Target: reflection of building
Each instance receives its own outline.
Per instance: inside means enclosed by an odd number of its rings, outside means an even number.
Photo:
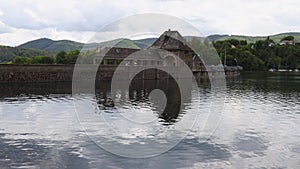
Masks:
[[[163,66],[180,67],[180,62],[177,57],[183,61],[189,66],[191,70],[198,70],[202,69],[204,71],[205,69],[200,59],[196,55],[194,51],[188,46],[183,38],[178,31],[174,31],[168,30],[163,33],[148,49],[151,50],[157,49],[161,49],[170,52],[170,55],[151,55],[151,57],[146,55],[139,58],[139,60],[131,60],[125,65],[136,66],[144,66],[148,65],[155,66]],[[108,48],[101,51],[94,56],[94,64],[98,64],[101,59],[103,65],[112,66],[117,66],[124,59],[128,56],[134,53],[139,51],[139,49],[134,49],[114,47],[112,48]],[[173,56],[175,55],[178,57]]]
[[[177,84],[176,80],[171,78],[167,80],[147,80],[147,84],[142,80],[135,80],[131,81],[128,91],[120,89],[120,90],[112,92],[110,87],[111,85],[109,81],[104,81],[100,83],[95,84],[102,87],[97,87],[95,92],[97,103],[99,110],[108,110],[107,112],[113,113],[117,112],[114,105],[113,100],[117,100],[116,104],[118,108],[119,107],[129,107],[132,105],[139,107],[143,111],[146,109],[151,109],[154,114],[159,118],[158,120],[164,125],[171,125],[176,122],[180,120],[183,115],[185,114],[188,107],[192,102],[192,89],[190,85],[186,85],[181,92]],[[160,107],[158,103],[162,101],[160,99],[156,100],[151,100],[150,92],[157,89],[162,90],[166,97],[166,102],[164,107]],[[124,81],[119,81],[120,85],[127,83]]]

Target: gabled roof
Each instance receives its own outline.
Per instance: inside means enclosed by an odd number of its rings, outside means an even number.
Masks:
[[[193,50],[189,48],[185,40],[178,31],[174,31],[168,30],[169,31],[165,31],[149,48],[156,48],[168,50]]]
[[[193,51],[187,44],[187,43],[180,33],[178,31],[174,31],[168,30],[163,33],[148,49],[148,50],[144,51],[140,49],[123,48],[119,47],[105,47],[98,50],[94,57],[101,57],[105,56],[106,59],[123,59],[132,54],[136,52],[140,55],[144,54],[142,59],[149,60],[147,59],[159,60],[163,59],[162,55],[162,51],[166,50],[167,51],[177,50],[186,51]],[[155,49],[160,49],[162,50],[155,51]],[[149,53],[144,53],[144,52],[148,52]]]

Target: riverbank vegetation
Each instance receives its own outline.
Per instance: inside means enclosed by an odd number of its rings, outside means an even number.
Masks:
[[[29,57],[19,56],[15,57],[11,63],[14,64],[75,64],[78,56],[79,56],[80,52],[79,50],[73,50],[68,52],[62,51],[57,53],[55,57],[45,56],[39,56]]]
[[[285,69],[289,70],[300,69],[300,44],[294,42],[294,36],[287,36],[281,39],[280,43],[276,43],[268,37],[264,40],[259,40],[253,43],[248,43],[244,40],[231,39],[227,40],[212,42],[217,51],[223,63],[228,66],[242,66],[246,70],[257,70],[280,69]]]

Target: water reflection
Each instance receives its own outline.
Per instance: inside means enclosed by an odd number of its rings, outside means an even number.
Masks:
[[[77,154],[72,153],[78,149],[64,146],[59,142],[54,142],[49,140],[39,139],[34,139],[30,138],[33,133],[26,133],[14,135],[2,133],[0,135],[0,164],[1,168],[55,168],[78,168],[83,169],[88,168],[88,161]],[[58,145],[63,146],[58,149]]]
[[[255,73],[247,72],[243,72],[241,77],[237,79],[228,79],[228,83],[229,83],[228,87],[237,89],[241,92],[245,90],[251,90],[255,92],[276,92],[280,94],[285,93],[290,94],[288,93],[293,93],[297,92],[298,95],[300,90],[299,86],[300,80],[300,74],[286,73],[263,72]]]
[[[109,168],[125,168],[123,169],[132,168],[150,168],[161,169],[184,168],[200,168],[196,164],[201,162],[205,164],[213,161],[216,162],[220,162],[220,164],[225,164],[229,161],[232,156],[227,145],[217,144],[210,142],[200,143],[198,138],[192,138],[190,139],[186,139],[179,143],[176,147],[172,149],[168,152],[155,157],[143,159],[135,159],[125,158],[113,156],[106,152],[99,151],[97,155],[93,157],[91,167],[99,168],[99,164],[106,166]],[[89,144],[88,149],[98,149],[94,146]],[[216,166],[217,169],[223,166],[221,165]]]
[[[242,156],[244,158],[249,158],[253,156],[264,156],[265,154],[264,152],[267,150],[268,146],[268,142],[259,135],[259,133],[253,132],[251,135],[247,134],[242,135],[241,133],[237,133],[234,140],[236,141],[233,144],[235,151],[240,151],[240,156]]]
[[[32,98],[45,97],[50,96],[48,95],[55,96],[55,94],[62,96],[65,94],[71,94],[72,92],[72,83],[70,82],[61,82],[59,83],[0,83],[0,98],[15,98],[20,97],[24,98],[25,97],[30,97],[28,98],[29,100],[31,95],[33,97]]]
[[[136,80],[131,82],[129,90],[129,95],[128,93],[129,98],[126,97],[125,91],[119,91],[120,96],[117,96],[121,98],[119,101],[124,106],[128,106],[128,104],[133,105],[140,108],[148,108],[152,110],[158,114],[157,115],[161,120],[162,124],[168,125],[173,123],[177,121],[180,111],[181,106],[184,110],[186,105],[189,105],[191,102],[191,90],[189,91],[187,90],[183,92],[185,100],[184,101],[184,105],[181,105],[181,99],[181,95],[179,87],[174,79],[169,79],[167,80],[146,80],[142,81],[140,80]],[[110,82],[109,81],[105,82],[101,82],[101,87],[97,87],[96,96],[98,103],[99,109],[102,110],[113,109],[111,108],[115,106],[113,100],[110,98],[111,94],[109,90],[109,86]],[[155,98],[155,100],[151,100],[150,94],[154,89],[159,89],[165,93],[167,102],[165,106],[158,106],[163,99],[161,98]],[[158,112],[164,111],[162,113],[158,113]]]
[[[38,140],[26,139],[8,139],[4,138],[5,134],[1,132],[0,137],[0,159],[1,159],[0,163],[1,167],[19,167],[25,165],[31,166],[34,165],[39,162],[39,160],[44,158],[46,155],[48,150],[46,146],[40,145],[38,144]]]
[[[158,89],[162,90],[165,94],[167,98],[167,102],[163,112],[156,115],[161,119],[162,124],[168,125],[173,123],[177,121],[180,113],[182,113],[179,109],[185,109],[187,105],[191,104],[192,100],[191,95],[191,89],[187,86],[184,91],[180,92],[180,90],[177,84],[174,79],[169,79],[167,80],[135,80],[131,82],[129,92],[129,96],[130,104],[140,107],[146,105],[155,112],[158,112],[163,108],[155,106],[155,105],[159,104],[160,100],[150,100],[149,95],[154,89]],[[0,83],[0,98],[2,101],[14,104],[15,103],[24,103],[29,100],[34,101],[59,100],[70,96],[72,92],[72,83],[68,82],[62,83],[12,83],[6,84]],[[102,81],[96,83],[96,92],[95,92],[98,105],[100,110],[111,109],[115,106],[111,98],[111,94],[110,90],[111,81]],[[124,96],[127,94],[121,91],[121,95],[122,99],[121,103],[128,102]],[[181,105],[181,94],[185,95],[184,96],[183,105]],[[110,110],[105,112],[111,112]]]
[[[259,73],[245,73],[238,79],[228,79],[228,87],[223,119],[211,139],[207,140],[199,136],[197,132],[191,131],[187,138],[183,140],[175,147],[169,151],[156,157],[144,159],[134,159],[122,158],[105,151],[93,143],[86,135],[80,127],[74,112],[73,99],[71,94],[72,83],[46,83],[0,84],[0,168],[72,168],[76,169],[93,168],[224,168],[297,168],[300,164],[299,160],[300,152],[300,129],[300,87],[300,75]],[[150,94],[153,89],[158,87],[167,93],[177,106],[176,91],[176,86],[164,86],[165,82],[155,81],[135,81],[131,85],[128,104],[132,104],[137,107],[148,107],[155,112],[156,107],[151,104]],[[184,101],[184,108],[182,112],[175,114],[172,105],[168,110],[169,114],[156,114],[157,120],[161,127],[173,127],[180,123],[183,118],[187,118],[196,110],[192,105],[195,99],[193,92],[185,92],[189,94]],[[101,82],[96,93],[99,100],[111,95],[109,82]],[[198,103],[203,107],[209,97],[209,84],[204,82],[200,84],[203,102]],[[117,114],[109,114],[113,119]],[[101,102],[95,106],[101,108]]]

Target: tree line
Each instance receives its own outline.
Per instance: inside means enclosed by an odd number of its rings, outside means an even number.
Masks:
[[[241,40],[233,39],[212,42],[212,44],[218,53],[223,65],[230,66],[242,66],[244,70],[254,71],[257,70],[280,69],[300,69],[300,43],[284,44],[280,44],[276,43],[268,37],[264,40],[259,40],[253,43],[249,43],[245,40]],[[47,56],[38,56],[30,57],[18,56],[13,59],[12,63],[17,64],[75,64],[80,52],[79,50],[73,50],[68,52],[62,51],[57,53],[55,57]],[[96,51],[88,51],[87,53],[83,54],[79,62],[86,63],[92,63],[92,56]],[[288,36],[281,39],[281,42],[286,41],[294,41],[294,36]],[[209,42],[206,40],[204,40],[204,45]]]
[[[18,56],[13,59],[12,63],[15,64],[75,64],[80,52],[79,50],[73,50],[71,51],[66,52],[64,51],[58,52],[55,57],[45,56],[38,56],[30,57]]]
[[[54,53],[42,50],[32,49],[26,49],[18,47],[14,47],[4,46],[0,45],[0,63],[11,63],[14,58],[18,56],[28,57],[39,56],[49,56],[54,57],[55,55]]]
[[[259,40],[254,43],[250,43],[248,44],[246,40],[228,39],[230,40],[219,41],[213,42],[213,45],[217,51],[223,64],[225,64],[225,61],[227,66],[242,66],[244,70],[257,70],[280,69],[300,69],[300,43],[294,43],[294,36],[288,36],[281,39],[281,43],[276,43],[268,37],[264,40]],[[286,41],[290,41],[292,43],[287,43]]]

